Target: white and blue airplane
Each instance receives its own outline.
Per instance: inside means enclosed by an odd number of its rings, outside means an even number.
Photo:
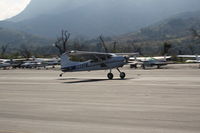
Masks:
[[[101,70],[107,70],[111,71],[107,74],[108,79],[113,79],[114,76],[111,70],[116,68],[120,74],[121,75],[119,75],[121,79],[124,79],[126,75],[125,73],[120,71],[119,68],[123,67],[124,65],[128,63],[128,58],[121,55],[135,55],[135,53],[129,53],[131,54],[125,53],[117,53],[119,54],[109,53],[92,52],[78,51],[70,51],[72,52],[67,52],[61,55],[61,69],[63,73],[60,74],[60,78],[66,72],[88,71]]]

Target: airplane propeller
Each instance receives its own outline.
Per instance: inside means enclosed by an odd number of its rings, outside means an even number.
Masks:
[[[128,62],[129,64],[129,57],[127,57],[125,56],[124,58],[127,64]]]

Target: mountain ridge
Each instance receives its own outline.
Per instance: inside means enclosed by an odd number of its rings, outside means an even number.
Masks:
[[[155,41],[158,40],[162,40],[161,38],[162,34],[164,36],[163,39],[170,39],[170,35],[172,39],[173,38],[182,37],[184,36],[191,35],[191,28],[198,29],[199,29],[200,23],[200,9],[199,11],[191,12],[187,12],[178,14],[163,20],[156,23],[152,25],[142,28],[138,31],[136,32],[132,32],[113,37],[120,40],[123,40],[123,38],[129,39],[133,39],[133,38],[138,36],[142,37],[143,35],[143,38],[139,40],[144,40],[148,41],[153,40]],[[154,33],[152,32],[157,32],[156,36],[153,37],[151,35]],[[149,33],[147,33],[148,31]],[[151,31],[152,33],[150,33]],[[152,39],[150,38],[152,37]]]
[[[15,17],[10,19],[13,23],[9,25],[9,22],[6,26],[7,29],[9,26],[14,29],[37,35],[54,38],[59,35],[61,29],[67,30],[76,36],[80,36],[79,35],[91,38],[98,36],[102,34],[106,36],[114,36],[125,33],[129,32],[136,31],[143,27],[154,23],[158,21],[168,17],[175,13],[190,10],[189,6],[184,8],[183,7],[189,5],[193,2],[186,2],[186,0],[182,0],[181,3],[185,3],[180,6],[179,5],[180,0],[173,1],[169,0],[169,2],[157,0],[154,2],[156,0],[140,0],[134,1],[126,0],[128,1],[120,0],[89,0],[82,2],[75,0],[72,1],[68,0],[62,0],[54,1],[42,0],[44,1],[36,0],[32,0],[32,1],[25,11]],[[194,9],[198,7],[193,6]],[[48,9],[46,4],[48,3]],[[22,16],[24,12],[25,16]],[[146,4],[142,3],[145,1]],[[22,17],[20,21],[20,16]],[[0,24],[1,28],[3,26]],[[171,4],[175,4],[172,6]]]
[[[0,45],[4,45],[8,44],[12,46],[12,48],[17,48],[21,46],[21,45],[25,45],[29,46],[33,45],[34,46],[43,46],[52,44],[53,40],[47,38],[43,38],[38,36],[23,32],[15,30],[12,30],[0,27]]]

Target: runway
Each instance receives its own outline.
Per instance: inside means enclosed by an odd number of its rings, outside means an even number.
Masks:
[[[122,70],[127,74],[126,80],[121,80],[117,71],[114,71],[114,80],[107,80],[107,71],[67,73],[62,78],[58,77],[60,71],[48,70],[0,70],[0,133],[103,133],[134,133],[132,132],[142,133],[199,133],[200,129],[200,70],[192,68],[182,68],[178,69],[173,64],[169,69],[141,70],[135,70],[126,68]]]

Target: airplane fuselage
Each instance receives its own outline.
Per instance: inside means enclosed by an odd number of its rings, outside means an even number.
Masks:
[[[126,64],[125,58],[120,56],[115,56],[108,59],[104,61],[98,62],[96,62],[88,61],[80,63],[78,62],[73,65],[61,68],[62,71],[65,72],[83,71],[87,71],[102,70],[106,70],[115,68],[122,67]]]

